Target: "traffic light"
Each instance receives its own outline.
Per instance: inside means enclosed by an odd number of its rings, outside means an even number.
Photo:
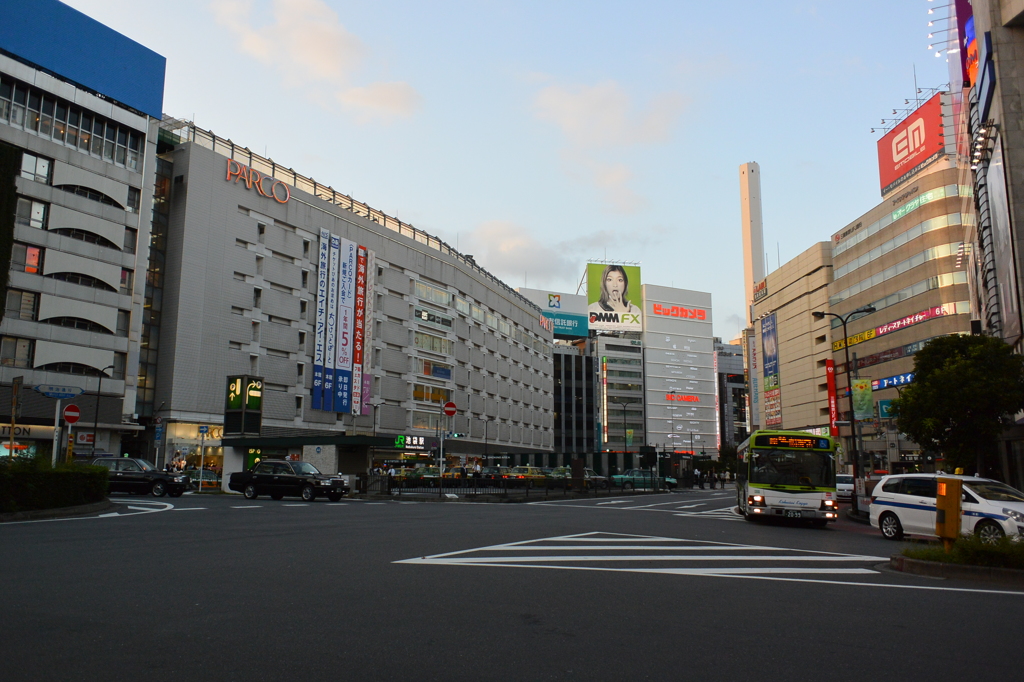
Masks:
[[[462,438],[466,437],[466,434],[464,433],[451,432],[448,437],[454,439],[458,438]]]

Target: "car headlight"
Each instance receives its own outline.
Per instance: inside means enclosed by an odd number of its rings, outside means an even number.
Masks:
[[[186,477],[184,476],[176,476],[174,479],[175,482],[177,482],[181,483],[186,481]]]
[[[1015,521],[1018,522],[1024,523],[1024,513],[1016,510],[1004,508],[1001,511]]]

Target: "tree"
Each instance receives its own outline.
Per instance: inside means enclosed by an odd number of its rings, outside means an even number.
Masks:
[[[934,338],[915,354],[914,379],[892,404],[898,428],[925,449],[940,452],[945,458],[947,471],[959,466],[985,474],[993,463],[997,438],[1012,415],[1024,408],[1024,357],[1013,353],[1012,348],[996,337],[954,335]]]

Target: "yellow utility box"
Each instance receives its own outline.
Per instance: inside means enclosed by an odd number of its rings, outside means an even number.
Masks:
[[[937,536],[942,539],[944,545],[948,551],[961,532],[961,519],[962,483],[960,479],[939,477],[937,481],[936,514],[935,527]]]

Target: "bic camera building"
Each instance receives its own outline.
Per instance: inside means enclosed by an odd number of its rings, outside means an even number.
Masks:
[[[15,217],[3,332],[0,404],[8,405],[13,379],[23,377],[18,441],[39,452],[50,449],[55,401],[27,388],[42,385],[68,386],[84,392],[69,402],[79,406],[83,417],[75,429],[76,453],[127,452],[163,462],[181,458],[198,465],[200,445],[206,462],[230,472],[257,455],[304,457],[329,471],[365,471],[373,445],[381,456],[400,458],[429,448],[439,429],[467,434],[468,438],[448,442],[446,451],[479,453],[484,448],[514,456],[552,449],[551,330],[537,307],[439,240],[189,124],[160,120],[164,59],[59,2],[16,2],[0,34],[0,139],[3,143],[4,204]],[[262,377],[262,434],[228,443],[221,441],[227,376]],[[348,392],[337,406],[322,388],[327,378],[343,380]],[[460,409],[455,419],[439,424],[439,405],[451,399]],[[359,278],[345,270],[344,248],[354,247]],[[358,343],[341,346],[341,329],[359,329]]]

